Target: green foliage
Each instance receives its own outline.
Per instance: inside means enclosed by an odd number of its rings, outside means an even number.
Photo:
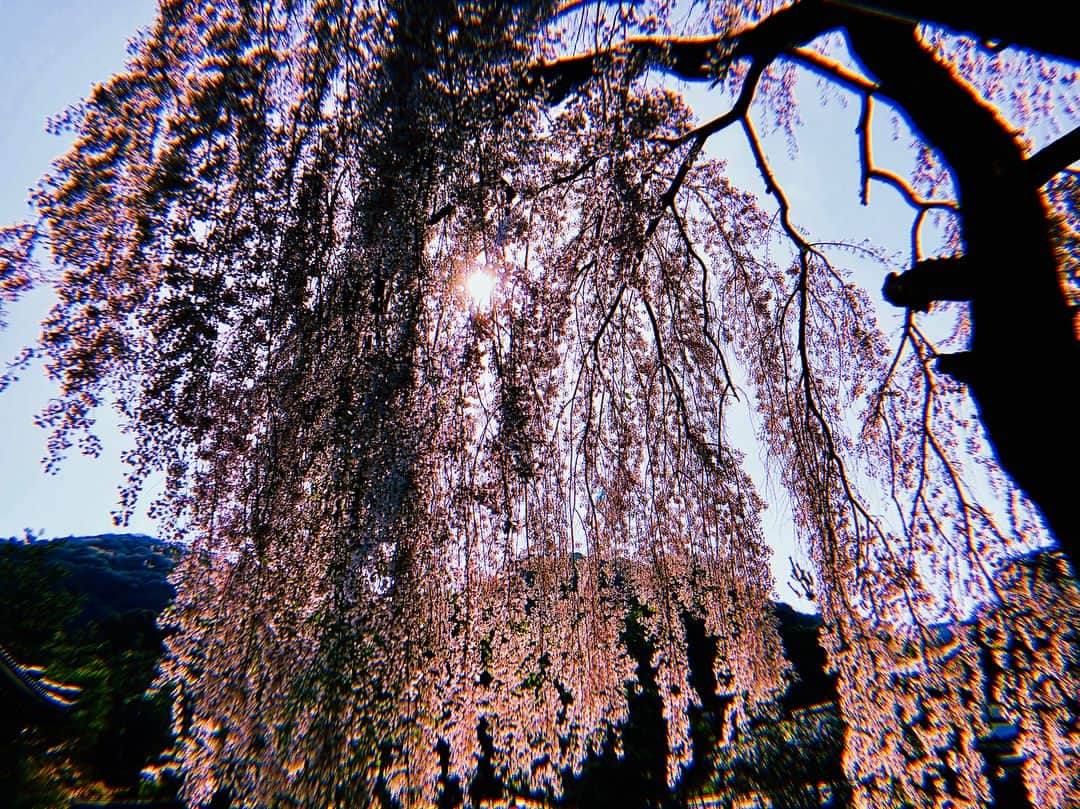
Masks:
[[[800,709],[789,714],[762,721],[731,743],[720,747],[714,762],[715,775],[708,791],[730,800],[737,796],[755,793],[767,796],[774,806],[792,809],[821,806],[823,793],[831,796],[831,806],[846,806],[849,793],[841,766],[845,727],[834,702],[812,708]]]
[[[0,542],[0,643],[23,664],[42,665],[51,679],[83,688],[70,714],[50,721],[8,720],[0,745],[0,795],[19,795],[17,806],[63,806],[72,795],[89,798],[149,792],[140,783],[140,770],[169,744],[170,701],[167,694],[146,695],[161,652],[162,635],[154,620],[172,595],[166,577],[180,551],[146,537],[107,536],[28,542],[14,539]]]
[[[0,543],[0,626],[0,643],[19,659],[35,663],[38,655],[49,652],[62,645],[72,626],[81,613],[81,598],[65,586],[69,572],[57,560],[54,547],[47,543],[25,543],[13,539]]]

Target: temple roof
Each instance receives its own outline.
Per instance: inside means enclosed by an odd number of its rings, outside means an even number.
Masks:
[[[48,716],[65,713],[74,706],[81,687],[57,682],[47,678],[44,671],[41,667],[20,664],[2,647],[0,647],[0,699],[9,704],[14,703],[15,707],[24,709],[36,714]]]

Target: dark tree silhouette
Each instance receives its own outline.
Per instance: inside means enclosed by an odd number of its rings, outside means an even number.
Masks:
[[[387,797],[418,805],[471,781],[482,758],[487,779],[528,792],[559,791],[566,773],[600,750],[627,713],[636,671],[623,629],[626,603],[642,604],[666,733],[668,784],[687,774],[695,746],[724,743],[693,724],[707,713],[728,738],[769,718],[790,677],[777,635],[759,496],[728,429],[733,409],[753,408],[759,447],[790,500],[793,525],[813,564],[799,579],[816,593],[847,735],[844,766],[858,805],[981,806],[992,798],[981,749],[992,702],[1019,724],[1028,787],[1044,806],[1076,801],[1076,588],[1066,563],[1018,573],[1013,558],[1052,542],[1075,564],[1073,380],[1077,378],[1078,134],[1047,135],[1076,124],[1076,46],[1063,31],[971,2],[802,2],[630,3],[162,0],[158,21],[133,44],[130,64],[62,120],[79,138],[37,190],[39,220],[0,233],[0,289],[11,298],[41,274],[31,259],[35,243],[51,248],[59,297],[38,347],[63,393],[43,414],[53,464],[76,443],[94,453],[93,409],[112,399],[137,440],[117,519],[127,519],[147,473],[164,470],[168,489],[154,512],[194,549],[179,570],[163,679],[178,687],[177,752],[190,802],[228,793],[234,805],[362,805]],[[796,77],[807,71],[858,102],[862,201],[876,183],[898,191],[912,210],[910,255],[900,266],[867,247],[883,270],[869,282],[848,260],[853,244],[803,233],[758,132],[762,118],[797,135]],[[903,176],[875,163],[874,110],[885,105],[909,119],[919,144],[915,171]],[[734,187],[705,146],[716,133],[740,128],[770,197],[762,202]],[[1003,677],[984,672],[985,640],[940,626],[995,604]],[[674,81],[710,82],[721,115],[698,121]],[[891,346],[874,296],[882,283],[885,299],[907,310]],[[693,643],[715,646],[713,679],[690,674]],[[925,255],[927,222],[944,222],[945,244]],[[918,314],[930,308],[952,318],[943,338]]]

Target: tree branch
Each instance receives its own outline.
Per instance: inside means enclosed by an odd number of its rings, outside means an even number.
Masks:
[[[810,48],[799,47],[791,49],[789,55],[798,63],[822,77],[845,86],[854,91],[868,95],[873,93],[877,88],[876,83],[844,66],[839,62],[815,51]]]
[[[748,112],[756,90],[757,85],[764,70],[765,65],[762,61],[755,60],[751,65],[744,80],[739,96],[729,111],[715,118],[677,138],[665,139],[666,142],[676,145],[692,140],[696,140],[702,143],[709,137],[744,117]]]
[[[1070,132],[1051,143],[1026,160],[1024,166],[1024,172],[1029,182],[1036,187],[1040,187],[1051,179],[1057,173],[1066,169],[1073,163],[1080,160],[1080,125]]]
[[[916,263],[913,268],[901,274],[891,273],[886,279],[883,290],[885,299],[896,306],[927,312],[932,303],[943,301],[971,301],[977,278],[968,259],[962,256],[927,260]]]
[[[1013,45],[1080,63],[1080,43],[1070,25],[1054,23],[1061,10],[1056,3],[1038,2],[1022,11],[1008,4],[987,3],[982,0],[877,0],[871,3],[858,0],[825,0],[826,4],[871,16],[911,23],[928,22],[943,26],[960,33],[971,34],[984,43],[994,45],[995,49],[1007,45]]]
[[[1080,64],[1080,43],[1068,25],[1046,25],[1046,20],[1055,16],[1057,9],[1044,2],[1043,13],[1019,14],[1009,6],[986,3],[981,0],[951,0],[947,4],[933,0],[878,0],[872,4],[855,0],[804,0],[756,23],[733,37],[722,35],[707,37],[634,37],[603,51],[571,56],[536,66],[526,81],[531,85],[546,84],[549,103],[559,103],[597,74],[599,65],[617,54],[639,60],[642,66],[657,68],[688,81],[706,81],[716,79],[718,58],[730,61],[751,57],[768,62],[857,16],[915,23],[924,22],[937,24],[961,33],[972,33],[983,43],[1012,44]],[[801,53],[797,56],[809,66],[820,70],[825,66]],[[830,77],[846,82],[845,77],[835,74]],[[574,8],[585,3],[570,3]]]
[[[719,65],[751,57],[766,65],[781,53],[806,43],[840,24],[840,16],[820,0],[804,0],[765,19],[732,36],[720,35],[705,37],[633,37],[606,49],[562,58],[535,66],[525,80],[528,88],[545,87],[548,103],[558,104],[596,75],[604,65],[617,57],[630,59],[641,66],[661,70],[686,81],[708,81],[717,79]]]
[[[971,349],[939,363],[940,370],[966,382],[1001,465],[1042,511],[1058,541],[1075,565],[1080,561],[1080,513],[1075,508],[1075,493],[1058,468],[1070,468],[1080,454],[1080,439],[1071,416],[1075,408],[1075,380],[1080,361],[1071,314],[1060,284],[1058,265],[1051,238],[1051,215],[1037,186],[1030,182],[1030,161],[1024,161],[1022,145],[993,109],[920,43],[914,27],[877,15],[857,14],[844,23],[854,52],[881,85],[881,94],[894,99],[926,142],[942,154],[956,178],[965,256],[970,265],[972,330]],[[1053,165],[1074,147],[1072,133],[1050,147],[1049,157],[1033,158],[1035,167]]]

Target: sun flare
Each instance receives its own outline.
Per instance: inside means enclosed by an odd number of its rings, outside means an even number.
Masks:
[[[497,279],[494,274],[487,270],[479,269],[472,272],[466,279],[464,283],[465,290],[475,305],[481,308],[489,308],[497,283]]]

